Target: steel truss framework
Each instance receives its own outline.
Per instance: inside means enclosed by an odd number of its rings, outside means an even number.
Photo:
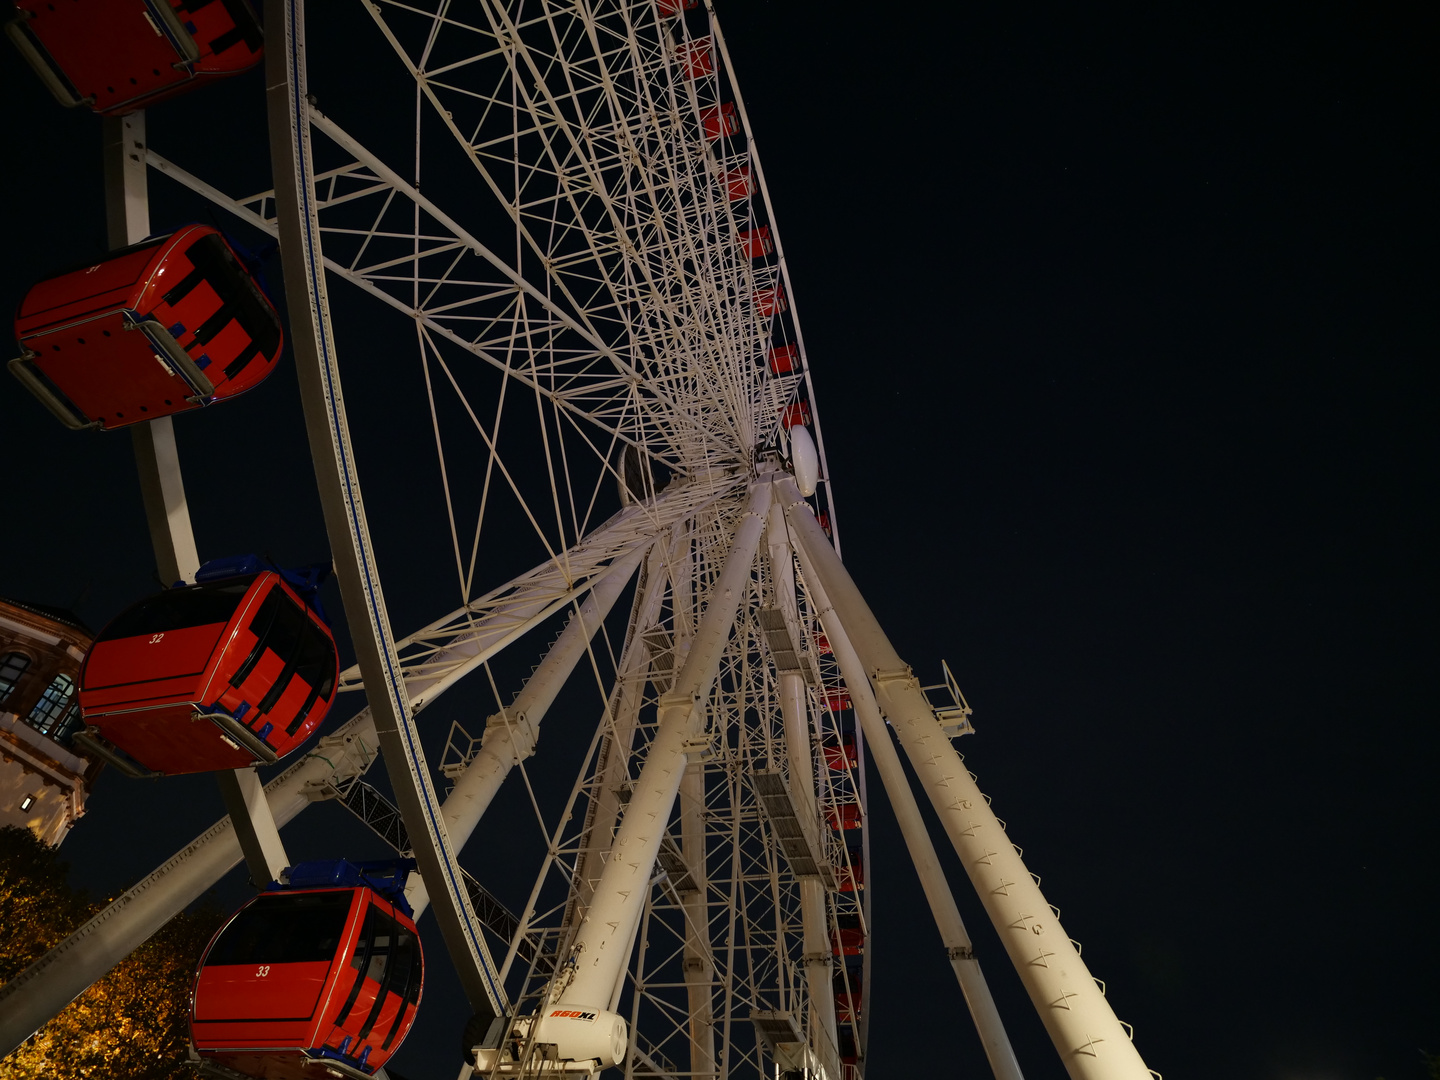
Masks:
[[[493,1074],[547,1075],[565,1068],[522,1022],[564,998],[595,935],[623,956],[607,1000],[586,1000],[629,1021],[624,1076],[746,1077],[791,1074],[846,1080],[863,1072],[869,995],[867,941],[864,752],[850,694],[890,707],[891,683],[847,684],[820,628],[844,633],[791,543],[794,499],[781,508],[793,428],[806,428],[819,446],[818,490],[805,505],[833,541],[835,513],[794,297],[746,115],[714,12],[684,0],[356,0],[357,29],[305,28],[299,0],[270,0],[268,50],[285,49],[286,78],[270,80],[273,108],[283,92],[296,156],[269,192],[240,191],[147,149],[148,166],[283,242],[291,312],[309,305],[331,428],[309,417],[316,458],[395,418],[345,413],[338,380],[367,377],[354,336],[331,342],[324,279],[355,287],[406,327],[414,361],[398,370],[423,386],[428,412],[409,421],[432,430],[452,569],[437,575],[435,620],[405,637],[392,632],[378,593],[365,617],[345,593],[352,633],[375,628],[373,656],[344,674],[342,689],[367,690],[372,704],[265,788],[277,825],[316,800],[338,798],[397,847],[433,845],[424,886],[467,925],[469,947],[448,938],[458,967],[484,966],[467,991],[499,1008],[510,1059],[491,1058]],[[597,722],[561,812],[547,816],[536,803],[535,869],[527,903],[512,915],[453,861],[507,773],[554,787],[553,775],[527,766],[555,689],[578,666],[598,685]],[[27,1035],[45,1000],[69,999],[241,859],[239,840],[222,821],[0,992],[0,1042]],[[569,610],[571,619],[532,680],[510,703],[499,694],[484,733],[456,730],[439,768],[393,754],[418,712],[520,637]],[[367,131],[364,114],[323,116],[306,93],[304,50],[340,49],[361,28],[373,34],[392,66],[349,72],[356,84],[316,87],[323,99],[345,102],[378,83],[404,130]],[[1095,1050],[1109,1037],[1058,1025],[1056,1041],[1074,1077],[1144,1075]],[[617,900],[610,882],[641,803],[657,824],[644,879]],[[360,574],[375,567],[355,476],[345,474],[348,538],[326,512],[335,548],[354,542]],[[529,551],[535,568],[495,588],[486,579],[487,556],[499,546]],[[653,762],[676,748],[681,770],[666,801],[640,789]],[[404,795],[397,773],[409,769],[422,796],[448,781],[455,788],[428,819]],[[963,981],[980,979],[956,912],[945,937]],[[398,809],[363,781],[380,744],[396,788]],[[623,572],[635,574],[622,634],[604,629]],[[927,743],[927,765],[944,779],[952,752]],[[589,916],[624,908],[607,937]],[[906,721],[922,741],[935,738],[913,708]],[[1074,1010],[1068,988],[1041,1015]],[[493,971],[480,926],[496,945]],[[312,263],[299,270],[299,236]]]

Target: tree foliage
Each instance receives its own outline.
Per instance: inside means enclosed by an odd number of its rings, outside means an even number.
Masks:
[[[184,1064],[188,1039],[188,1006],[191,983],[202,950],[224,918],[212,903],[178,916],[70,1005],[0,1065],[0,1080],[61,1080],[120,1077],[143,1080],[193,1080],[194,1073]],[[24,828],[0,827],[0,979],[8,981],[104,907],[68,884],[66,864]]]

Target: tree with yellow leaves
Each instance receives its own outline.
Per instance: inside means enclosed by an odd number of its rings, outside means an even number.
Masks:
[[[176,917],[0,1064],[0,1080],[66,1080],[124,1078],[135,1080],[193,1080],[194,1072],[185,1065],[188,1030],[189,992],[202,950],[224,918],[213,904]],[[80,926],[103,907],[69,885],[66,866],[25,828],[0,827],[0,982],[9,980]]]

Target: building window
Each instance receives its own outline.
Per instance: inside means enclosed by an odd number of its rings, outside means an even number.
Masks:
[[[30,658],[18,652],[11,652],[0,658],[0,704],[8,700],[31,663]]]
[[[19,807],[21,811],[28,811],[32,805],[37,801],[34,795],[27,794],[22,800]]]
[[[74,735],[84,727],[83,714],[78,700],[74,700],[52,732],[49,733],[51,738],[64,745],[70,746]]]
[[[71,700],[75,693],[75,682],[70,676],[58,674],[46,689],[28,717],[28,722],[43,734],[50,735],[59,725],[59,721],[67,715],[71,705]]]

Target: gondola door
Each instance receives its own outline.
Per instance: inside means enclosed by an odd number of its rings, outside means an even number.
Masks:
[[[352,951],[348,968],[342,971],[332,995],[331,1024],[318,1051],[371,1071],[380,1066],[397,1050],[413,1022],[422,987],[423,969],[419,943],[413,923],[372,894],[361,932]]]

